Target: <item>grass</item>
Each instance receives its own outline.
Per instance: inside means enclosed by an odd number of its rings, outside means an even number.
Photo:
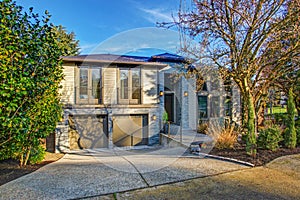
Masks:
[[[287,108],[285,105],[283,108],[280,106],[275,106],[272,108],[272,112],[273,114],[280,113],[287,113]],[[268,114],[271,114],[270,109],[269,107],[268,110]]]

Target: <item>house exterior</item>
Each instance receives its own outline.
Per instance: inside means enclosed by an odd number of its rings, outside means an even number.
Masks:
[[[204,89],[199,92],[195,90],[196,79],[186,79],[174,76],[175,72],[185,66],[185,59],[180,56],[166,53],[149,57],[123,56],[107,54],[69,56],[63,58],[63,67],[65,78],[61,84],[61,100],[64,110],[62,120],[58,125],[56,131],[51,140],[53,141],[52,148],[59,152],[67,152],[71,150],[82,149],[129,147],[141,145],[154,145],[159,143],[159,135],[163,127],[162,117],[164,112],[168,113],[169,121],[176,125],[182,124],[182,130],[196,130],[198,125],[201,121],[216,118],[223,120],[227,111],[233,117],[231,110],[239,110],[239,101],[236,105],[231,101],[229,107],[225,109],[226,96],[213,90],[212,81],[208,77]],[[218,107],[217,111],[211,107]]]

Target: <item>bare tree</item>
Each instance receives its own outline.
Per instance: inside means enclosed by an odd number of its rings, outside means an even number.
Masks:
[[[262,100],[269,88],[277,78],[288,72],[293,68],[285,64],[299,53],[300,40],[295,40],[293,44],[288,46],[283,50],[277,51],[275,55],[271,53],[273,48],[279,49],[277,44],[300,32],[299,27],[293,25],[298,22],[299,10],[299,0],[193,0],[190,5],[185,1],[181,1],[181,7],[178,14],[178,21],[174,23],[163,23],[162,26],[167,27],[176,24],[180,31],[183,40],[182,45],[182,50],[203,62],[209,61],[218,66],[222,75],[233,79],[240,89],[246,109],[244,110],[247,115],[247,119],[246,123],[248,132],[247,139],[247,152],[255,157],[256,154],[256,122],[257,114],[260,108]],[[185,35],[191,36],[197,43],[196,47],[186,40]]]

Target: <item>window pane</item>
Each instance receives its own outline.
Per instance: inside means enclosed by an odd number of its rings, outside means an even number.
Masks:
[[[80,86],[79,91],[80,89],[79,93],[80,99],[87,99],[88,97],[88,69],[86,68],[80,68],[80,79],[79,88]]]
[[[232,106],[231,97],[230,96],[226,96],[226,98],[224,104],[225,110],[224,108],[225,112],[225,116],[231,116],[231,104]]]
[[[99,68],[97,69],[92,69],[92,98],[95,99],[100,99],[100,96],[101,82],[100,69]]]
[[[211,109],[210,116],[213,117],[219,117],[220,109],[219,110],[220,105],[219,107],[220,104],[219,97],[212,97],[211,100],[211,107],[210,111]]]
[[[203,118],[207,118],[207,96],[198,96],[198,113],[199,119]]]
[[[140,99],[140,87],[141,83],[140,78],[140,70],[138,69],[133,69],[131,70],[132,78],[132,99]]]
[[[121,99],[128,99],[128,70],[120,70],[120,95]]]

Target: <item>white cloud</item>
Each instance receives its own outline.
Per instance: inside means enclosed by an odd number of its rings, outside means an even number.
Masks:
[[[148,21],[153,23],[160,22],[173,22],[174,19],[173,19],[171,11],[169,10],[158,8],[151,9],[143,8],[139,7],[141,8],[138,9],[145,13],[144,18],[148,20]]]
[[[91,44],[86,43],[84,44],[80,44],[80,54],[87,54],[89,53],[99,45],[99,43],[95,43]]]

